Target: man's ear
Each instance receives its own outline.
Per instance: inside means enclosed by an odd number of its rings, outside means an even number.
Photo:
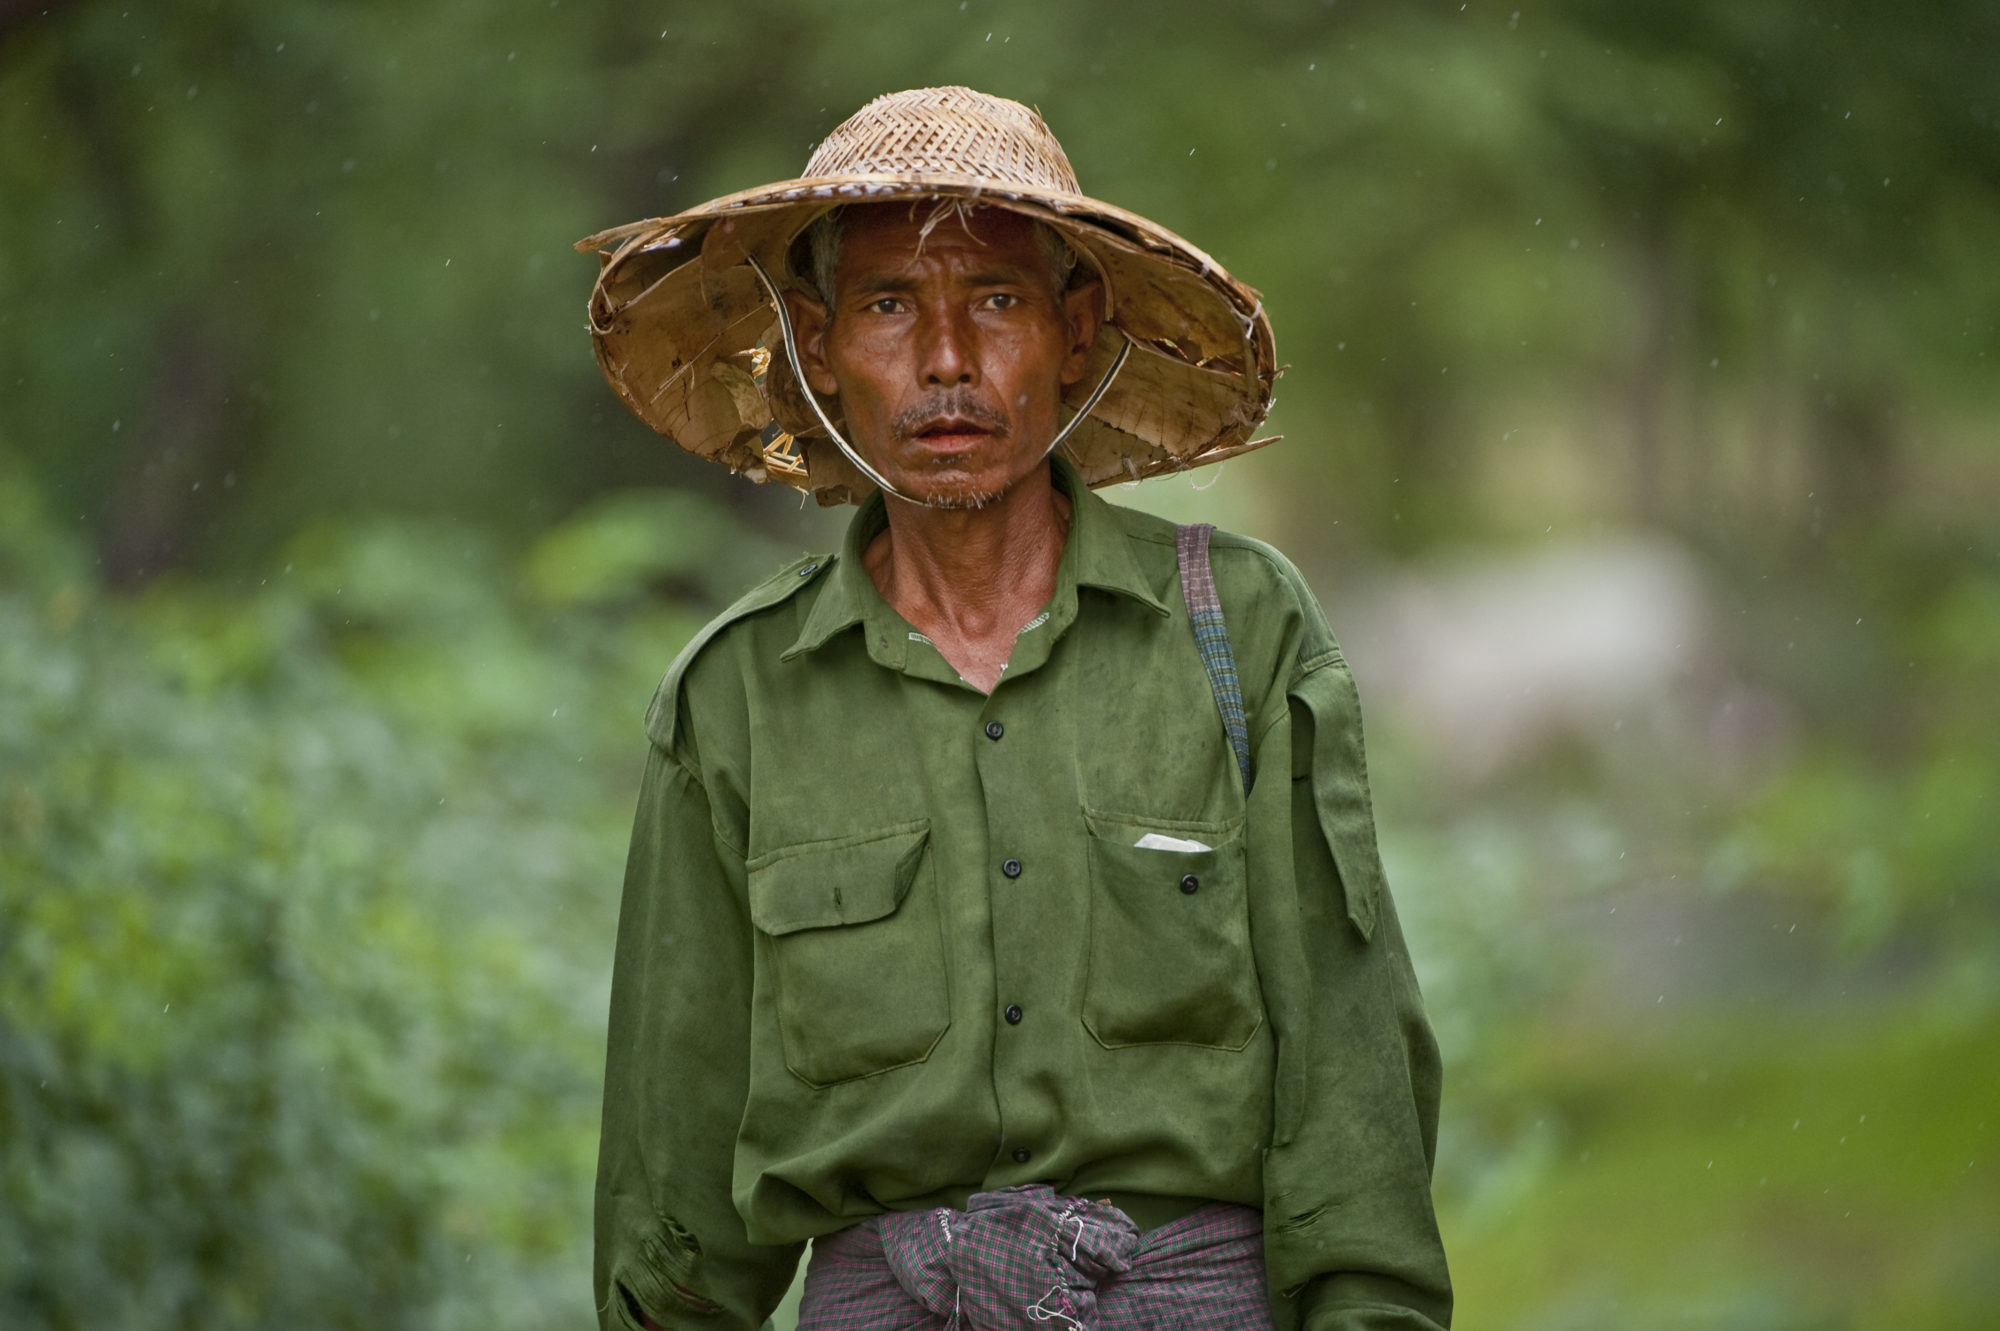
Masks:
[[[1091,355],[1102,320],[1103,290],[1100,279],[1091,279],[1064,292],[1062,304],[1068,343],[1060,375],[1061,384],[1067,386],[1077,383],[1088,370]]]
[[[790,289],[783,294],[790,311],[801,363],[810,387],[823,396],[835,396],[838,392],[838,385],[827,365],[825,344],[829,315],[826,305],[818,298],[796,289]]]

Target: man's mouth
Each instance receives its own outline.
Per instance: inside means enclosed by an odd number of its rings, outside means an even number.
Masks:
[[[914,404],[898,415],[891,425],[894,436],[901,441],[927,449],[950,453],[977,447],[990,438],[1008,434],[1008,421],[1004,414],[973,397],[969,391],[961,389],[940,394],[928,401]]]
[[[911,436],[920,441],[936,443],[946,443],[958,441],[970,442],[990,435],[993,431],[973,420],[961,417],[943,417],[924,422]]]

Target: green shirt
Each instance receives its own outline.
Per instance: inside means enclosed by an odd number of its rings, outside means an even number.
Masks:
[[[857,513],[839,555],[802,558],[709,625],[668,671],[646,720],[651,743],[628,863],[614,973],[597,1207],[597,1297],[605,1326],[757,1326],[786,1291],[804,1241],[881,1211],[963,1204],[972,1192],[1035,1180],[1076,1195],[1216,1199],[1264,1208],[1268,1278],[1279,1326],[1424,1329],[1449,1323],[1450,1289],[1429,1195],[1440,1065],[1377,856],[1354,684],[1317,603],[1290,562],[1262,543],[1216,533],[1211,556],[1245,697],[1257,777],[1247,798],[1192,636],[1177,571],[1173,525],[1099,500],[1057,462],[1075,509],[1052,600],[1022,629],[999,685],[982,695],[878,595],[859,556],[885,519],[879,496]]]

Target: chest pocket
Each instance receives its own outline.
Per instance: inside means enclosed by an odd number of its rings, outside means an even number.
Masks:
[[[949,1025],[949,999],[934,871],[928,845],[928,822],[915,822],[875,832],[779,849],[754,859],[749,865],[748,888],[752,919],[758,931],[759,965],[771,981],[787,1068],[810,1085],[824,1086],[925,1060]]]
[[[1245,861],[1240,822],[1225,825],[1165,824],[1087,812],[1091,888],[1089,949],[1083,1008],[1084,1025],[1101,1045],[1111,1048],[1151,1044],[1182,1044],[1229,1050],[1245,1048],[1263,1021],[1263,1007],[1249,940]],[[1190,851],[1137,846],[1148,833],[1211,847]]]

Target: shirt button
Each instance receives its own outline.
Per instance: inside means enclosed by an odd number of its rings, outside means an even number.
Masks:
[[[1002,863],[1001,870],[1006,877],[1010,879],[1018,878],[1023,871],[1023,867],[1019,859],[1009,858]]]
[[[1191,895],[1198,891],[1199,885],[1198,877],[1193,874],[1187,874],[1180,881],[1180,888],[1183,893]]]
[[[1003,724],[997,720],[990,720],[984,727],[984,733],[989,739],[997,741],[1002,738],[1005,729]]]
[[[1016,1163],[1025,1164],[1031,1159],[1031,1153],[1026,1147],[1016,1147],[1012,1153],[1012,1157]]]
[[[810,563],[799,570],[798,576],[802,578],[808,577],[817,571],[819,565],[816,563]]]
[[[1023,1019],[1023,1009],[1017,1004],[1010,1004],[1004,1010],[1003,1014],[1007,1022],[1011,1025],[1018,1025]]]

